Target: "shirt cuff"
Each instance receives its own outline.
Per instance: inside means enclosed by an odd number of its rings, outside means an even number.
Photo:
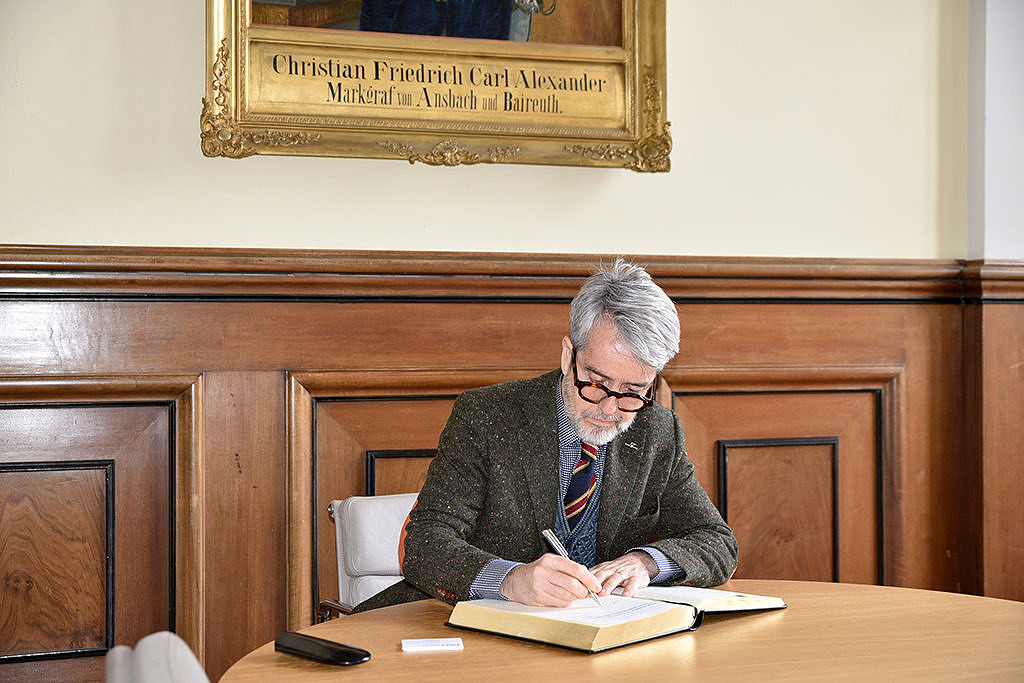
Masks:
[[[674,579],[685,577],[685,572],[678,564],[656,548],[646,546],[642,547],[631,548],[629,552],[636,551],[642,551],[648,554],[655,562],[659,571],[657,575],[650,579],[650,584],[660,583]]]
[[[487,563],[478,573],[470,585],[469,594],[469,600],[482,599],[489,599],[508,600],[500,592],[500,587],[504,579],[511,570],[522,563],[496,558]]]

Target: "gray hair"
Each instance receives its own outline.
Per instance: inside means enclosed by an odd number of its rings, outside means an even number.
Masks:
[[[679,351],[680,323],[674,303],[642,267],[628,263],[620,257],[610,267],[600,269],[588,278],[572,301],[570,309],[570,338],[575,348],[584,349],[595,322],[606,320],[614,324],[621,338],[639,361],[660,371]]]

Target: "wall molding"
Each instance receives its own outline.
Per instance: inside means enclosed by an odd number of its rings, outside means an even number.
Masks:
[[[964,282],[965,298],[990,302],[1008,301],[1024,302],[1024,261],[993,261],[975,260],[965,262],[961,276]]]
[[[145,298],[278,300],[285,299],[429,300],[433,298],[478,300],[569,300],[595,264],[611,260],[608,254],[531,254],[446,252],[357,251],[0,245],[0,296],[36,298]],[[728,299],[806,301],[949,301],[963,299],[965,278],[984,292],[1019,295],[1024,289],[1024,262],[987,263],[954,260],[717,257],[626,255],[646,267],[673,298],[680,301]]]

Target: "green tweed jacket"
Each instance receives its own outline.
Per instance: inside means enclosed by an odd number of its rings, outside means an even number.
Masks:
[[[457,399],[407,527],[403,568],[404,580],[360,604],[358,611],[435,596],[450,603],[468,599],[470,584],[483,566],[496,557],[528,563],[548,551],[540,532],[555,525],[558,501],[558,441],[555,393],[561,373],[556,371],[537,377],[467,391]],[[607,451],[599,507],[596,554],[598,563],[616,558],[635,546],[657,547],[686,571],[680,582],[704,587],[725,582],[736,568],[737,548],[735,537],[698,482],[685,450],[685,438],[677,415],[657,404],[638,413],[629,429],[611,442]]]

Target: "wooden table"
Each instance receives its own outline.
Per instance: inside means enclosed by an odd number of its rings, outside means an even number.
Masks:
[[[508,680],[546,683],[562,672],[575,680],[614,681],[678,680],[690,676],[713,680],[955,679],[972,680],[991,679],[1024,681],[1024,603],[951,593],[865,585],[763,580],[735,580],[724,586],[733,590],[784,597],[789,606],[786,610],[729,614],[709,614],[698,631],[677,634],[600,653],[592,654],[443,626],[452,607],[432,599],[340,618],[305,629],[307,633],[363,647],[373,653],[370,662],[348,667],[334,667],[274,651],[273,642],[258,648],[234,664],[220,681],[314,681],[318,680],[469,681],[480,683]],[[401,638],[462,637],[464,652],[402,653]]]

